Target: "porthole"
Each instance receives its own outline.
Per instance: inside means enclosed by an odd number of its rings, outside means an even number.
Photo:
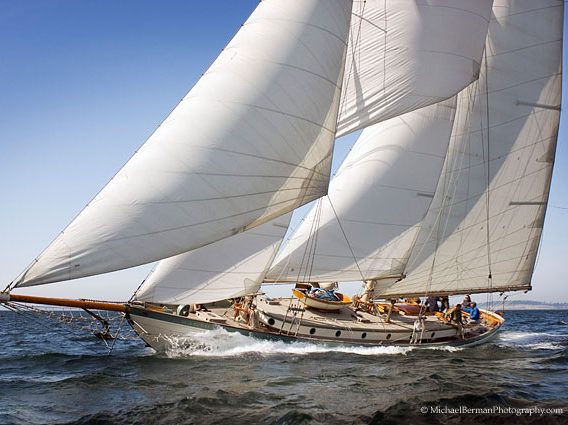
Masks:
[[[316,333],[316,329],[315,328],[311,328],[309,332],[312,336],[314,334]]]
[[[268,324],[271,326],[273,326],[275,324],[275,320],[273,318],[269,318],[268,320]]]
[[[435,336],[435,332],[432,332],[431,334],[431,338],[434,338]]]
[[[391,337],[391,334],[389,334],[391,333],[387,334],[386,338],[388,341]]]
[[[363,332],[361,336],[362,339],[365,339],[367,337],[367,333],[365,332]]]
[[[341,331],[337,330],[339,331],[336,331],[335,336],[337,337],[341,336]]]

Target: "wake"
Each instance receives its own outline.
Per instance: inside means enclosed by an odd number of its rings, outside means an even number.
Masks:
[[[449,346],[430,347],[374,346],[358,346],[317,344],[306,342],[296,342],[288,343],[281,341],[264,340],[221,329],[214,329],[194,334],[190,337],[168,338],[169,346],[165,353],[167,357],[173,358],[196,357],[237,357],[246,355],[267,356],[286,354],[303,356],[312,354],[335,353],[340,353],[364,356],[405,355],[416,349],[424,349],[448,351],[459,351],[463,349]]]

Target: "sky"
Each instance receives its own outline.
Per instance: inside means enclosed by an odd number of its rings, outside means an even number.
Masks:
[[[257,4],[258,0],[175,1],[115,0],[0,0],[0,218],[0,285],[2,289],[24,270],[129,159],[195,83],[239,28]],[[533,279],[533,291],[527,294],[516,294],[510,298],[550,301],[568,301],[568,275],[563,267],[568,257],[568,119],[564,117],[561,122],[552,187],[541,247]],[[76,297],[118,300],[127,300],[153,266],[145,265],[134,269],[63,283],[25,289],[18,292],[34,295]],[[353,134],[337,141],[334,167],[338,166],[356,138]],[[568,98],[563,84],[563,99]]]

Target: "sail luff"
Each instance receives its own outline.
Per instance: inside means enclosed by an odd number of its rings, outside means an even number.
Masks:
[[[201,79],[137,153],[79,215],[17,280],[16,286],[30,286],[94,275],[144,264],[194,249],[262,224],[324,194],[327,189],[352,2],[341,1],[308,0],[283,2],[268,0],[262,2]]]

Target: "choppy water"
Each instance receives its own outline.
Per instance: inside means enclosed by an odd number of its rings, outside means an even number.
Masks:
[[[159,356],[138,341],[118,342],[110,358],[99,341],[90,336],[71,337],[57,327],[46,328],[9,312],[0,312],[0,424],[340,424],[440,424],[463,423],[568,424],[568,311],[553,312],[545,311],[516,312],[510,311],[501,335],[491,343],[479,347],[430,349],[385,347],[326,347],[304,343],[290,344],[257,340],[219,330],[202,333],[189,348],[186,344]],[[537,413],[535,409],[562,409],[566,413],[551,412]]]

